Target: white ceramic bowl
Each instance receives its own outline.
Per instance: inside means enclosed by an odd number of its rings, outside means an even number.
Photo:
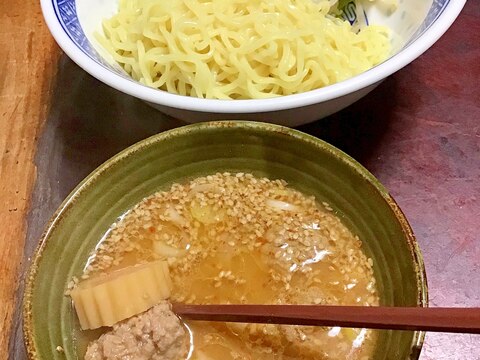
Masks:
[[[202,99],[177,95],[147,87],[129,78],[93,38],[94,31],[101,30],[101,20],[115,13],[118,0],[41,0],[42,9],[49,29],[60,46],[70,58],[86,71],[101,81],[118,90],[146,101],[159,110],[174,117],[190,122],[218,119],[244,119],[268,121],[288,126],[295,126],[319,119],[342,109],[356,101],[372,90],[385,78],[410,63],[424,52],[442,36],[454,21],[467,0],[398,0],[398,9],[389,15],[375,6],[366,6],[364,13],[356,15],[354,3],[350,5],[348,17],[350,22],[365,15],[371,23],[387,25],[393,30],[393,55],[383,63],[355,77],[333,85],[304,93],[268,99],[242,100],[224,100]]]

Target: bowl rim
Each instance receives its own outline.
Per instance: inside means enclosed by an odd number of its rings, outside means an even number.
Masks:
[[[400,224],[411,253],[417,281],[416,288],[418,293],[417,306],[422,307],[428,307],[428,289],[426,273],[423,257],[418,243],[411,227],[401,209],[385,187],[364,167],[346,153],[321,139],[297,130],[282,126],[268,123],[228,120],[230,121],[215,121],[192,124],[169,130],[149,137],[134,144],[113,156],[95,169],[75,187],[60,205],[48,222],[36,248],[32,256],[32,260],[25,275],[25,288],[22,305],[23,336],[28,358],[32,360],[38,360],[34,331],[32,305],[33,307],[33,293],[39,265],[43,252],[52,232],[68,211],[76,202],[83,192],[95,184],[97,178],[103,176],[112,167],[125,161],[131,156],[144,149],[170,138],[180,137],[191,132],[213,129],[226,128],[232,128],[280,133],[306,143],[328,153],[339,161],[345,164],[362,177],[379,193],[387,204],[392,210],[397,220]],[[425,337],[425,331],[415,331],[410,347],[410,360],[418,359]]]
[[[58,20],[52,0],[41,0],[41,6],[44,18],[49,29],[56,41],[66,54],[78,65],[91,75],[106,84],[122,92],[151,103],[184,110],[230,114],[235,113],[255,113],[291,109],[328,101],[333,99],[342,97],[377,83],[407,65],[421,55],[429,48],[448,30],[460,13],[467,0],[448,0],[441,14],[423,34],[387,60],[371,69],[344,81],[322,88],[308,91],[303,93],[264,99],[227,100],[205,99],[168,93],[168,92],[151,88],[108,70],[92,59],[75,45],[65,32]]]

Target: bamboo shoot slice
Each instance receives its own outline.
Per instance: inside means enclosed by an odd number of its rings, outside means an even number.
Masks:
[[[83,281],[76,288],[72,290],[71,295],[79,320],[82,329],[94,329],[104,326],[111,326],[116,323],[143,312],[165,299],[169,298],[172,285],[168,268],[166,261],[157,261],[145,264],[127,267],[113,272],[107,275],[103,275]]]

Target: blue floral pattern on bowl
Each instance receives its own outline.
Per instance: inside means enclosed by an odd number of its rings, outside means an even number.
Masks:
[[[407,46],[413,42],[421,36],[438,18],[442,14],[444,10],[447,6],[451,0],[433,0],[432,5],[424,21],[420,26],[406,45]]]
[[[68,36],[76,45],[80,49],[88,56],[96,62],[106,68],[116,73],[125,78],[130,80],[130,77],[123,72],[120,68],[116,68],[112,66],[102,58],[94,48],[86,36],[81,26],[77,16],[76,5],[76,0],[52,0],[56,15],[63,29]]]
[[[81,26],[78,18],[76,8],[76,0],[52,0],[56,15],[63,29],[69,38],[88,56],[97,63],[127,79],[132,80],[120,68],[112,66],[103,59],[94,48],[87,38]],[[433,0],[432,5],[424,21],[406,45],[407,46],[413,42],[423,34],[437,19],[448,5],[451,0]],[[356,13],[353,18],[351,13],[347,20],[351,23],[355,22]],[[347,9],[355,9],[355,6],[352,6]],[[352,0],[347,6],[356,1]]]

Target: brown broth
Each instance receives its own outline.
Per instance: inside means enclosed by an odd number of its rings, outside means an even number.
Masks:
[[[116,223],[97,250],[86,270],[87,275],[104,272],[134,264],[166,257],[169,264],[173,283],[172,301],[203,304],[222,303],[379,305],[371,262],[361,250],[361,241],[344,226],[327,204],[318,204],[314,199],[287,187],[285,181],[254,178],[251,174],[230,174],[226,173],[196,179],[185,185],[175,184],[168,192],[159,192],[145,199]],[[230,324],[186,321],[192,339],[189,359],[249,359],[367,359],[372,355],[375,344],[375,333],[369,330],[254,324]],[[78,332],[78,343],[80,353],[91,338],[87,332]]]

